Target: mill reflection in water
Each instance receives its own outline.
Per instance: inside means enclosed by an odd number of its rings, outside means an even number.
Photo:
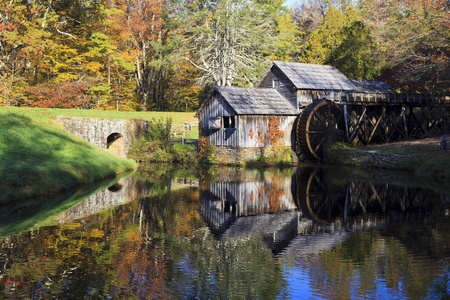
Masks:
[[[333,169],[307,167],[303,168],[263,170],[258,169],[250,170],[229,169],[211,181],[209,177],[200,177],[200,209],[202,217],[219,240],[241,237],[258,236],[275,254],[279,254],[290,244],[295,245],[295,251],[299,253],[316,253],[322,250],[331,249],[344,240],[351,234],[359,231],[384,228],[389,225],[398,223],[419,221],[428,218],[449,216],[449,209],[439,209],[446,204],[450,204],[448,196],[442,192],[407,185],[403,180],[397,182],[393,181],[398,175],[384,171],[377,173],[354,170],[343,177],[344,171],[333,174],[337,170]]]

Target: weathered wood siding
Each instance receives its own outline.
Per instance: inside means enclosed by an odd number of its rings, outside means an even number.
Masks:
[[[298,90],[297,93],[298,100],[300,107],[305,107],[313,102],[313,100],[319,99],[322,92],[321,90]]]
[[[290,102],[294,109],[299,110],[299,105],[297,99],[297,95],[295,86],[292,83],[278,68],[272,67],[270,71],[267,74],[265,78],[259,83],[258,88],[273,88],[273,80],[278,80],[279,84],[276,88],[278,92]]]
[[[199,115],[199,122],[201,122],[202,130],[203,134],[208,137],[210,143],[217,146],[239,146],[238,134],[237,133],[237,128],[239,128],[239,122],[237,117],[236,119],[235,128],[223,128],[222,119],[223,117],[227,117],[236,116],[235,112],[231,108],[219,94],[215,93],[211,96],[213,98],[206,101],[209,101],[203,108]],[[218,118],[222,128],[218,129],[213,129],[211,119],[213,118]]]
[[[258,130],[267,131],[270,116],[264,115],[242,115],[237,117],[238,129],[239,137],[239,146],[244,147],[260,147],[257,140],[257,136]],[[285,146],[291,146],[291,135],[296,133],[293,133],[293,127],[295,120],[298,116],[277,116],[280,123],[280,130],[284,131],[284,136],[283,140]],[[253,138],[250,137],[250,130],[252,130],[254,134]]]

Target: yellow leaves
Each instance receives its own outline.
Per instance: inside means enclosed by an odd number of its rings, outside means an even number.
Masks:
[[[56,82],[61,82],[74,81],[78,79],[78,76],[76,74],[68,73],[58,73],[58,74],[55,79]],[[56,68],[58,66],[57,64]]]
[[[101,72],[102,66],[99,62],[95,61],[91,61],[84,64],[84,69],[88,75],[92,76],[96,76],[101,75]]]
[[[292,54],[296,52],[301,46],[299,38],[300,32],[296,23],[292,19],[291,13],[287,12],[278,17],[276,30],[278,31],[278,37],[275,41],[275,51],[269,55],[269,59],[273,60],[277,60],[290,61]]]
[[[74,223],[64,223],[59,226],[61,231],[70,230],[75,230],[81,228],[82,224],[80,223],[72,222]]]
[[[96,228],[95,228],[91,230],[88,235],[91,238],[103,238],[105,236],[105,232],[102,230],[100,230]]]

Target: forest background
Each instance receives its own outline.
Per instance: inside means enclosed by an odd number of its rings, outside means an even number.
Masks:
[[[450,2],[446,0],[308,0],[296,3],[290,8],[286,7],[283,0],[38,0],[1,0],[0,17],[0,105],[19,106],[121,110],[195,111],[214,86],[229,86],[252,87],[274,60],[333,65],[351,79],[385,81],[399,92],[450,93]]]

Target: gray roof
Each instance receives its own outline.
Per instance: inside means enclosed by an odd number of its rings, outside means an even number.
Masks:
[[[356,90],[354,91],[361,92],[368,92],[383,93],[387,93],[392,92],[392,91],[391,87],[387,84],[383,82],[372,81],[352,80],[351,80],[354,85],[356,86]]]
[[[299,63],[276,61],[272,64],[280,69],[294,85],[298,89],[321,90],[338,90],[347,91],[354,90],[356,88],[352,82],[335,67],[327,65],[323,65]]]
[[[247,88],[216,87],[214,91],[217,91],[238,115],[297,115],[298,113],[293,107],[277,90],[262,88],[261,89]]]

